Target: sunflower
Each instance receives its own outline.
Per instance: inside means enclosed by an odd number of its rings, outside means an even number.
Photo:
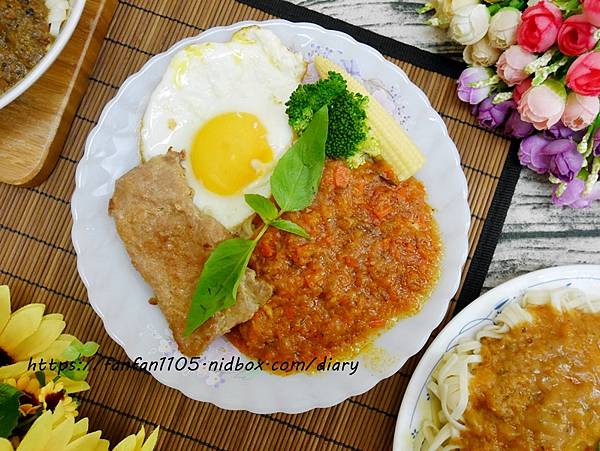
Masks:
[[[23,438],[17,443],[4,439],[0,439],[0,451],[62,451],[68,449],[98,451],[109,451],[109,442],[101,438],[101,431],[88,433],[88,418],[75,422],[74,418],[65,416],[59,405],[54,412],[47,411],[37,418]]]
[[[57,382],[51,381],[39,390],[38,401],[42,405],[44,410],[50,410],[54,412],[56,411],[58,406],[61,405],[62,409],[61,410],[64,414],[65,417],[70,417],[75,418],[78,414],[77,408],[78,406],[77,401],[70,397],[64,387],[63,382]]]
[[[89,424],[87,417],[75,423],[73,417],[66,417],[59,404],[54,412],[47,411],[37,418],[23,438],[16,444],[4,438],[0,438],[0,451],[64,451],[68,450],[97,451],[108,451],[110,445],[108,441],[101,438],[102,431],[88,432]],[[112,451],[151,451],[155,448],[158,437],[158,427],[144,443],[145,433],[143,426],[138,434],[129,436],[116,446]]]
[[[38,412],[43,406],[38,402],[40,390],[40,385],[38,379],[31,373],[25,373],[18,378],[19,379],[9,378],[3,382],[12,386],[22,392],[22,395],[20,399],[19,411],[22,416],[32,415]]]
[[[61,314],[52,314],[44,315],[45,304],[29,304],[11,313],[10,292],[8,286],[0,286],[0,380],[11,378],[17,378],[28,370],[30,361],[39,362],[42,358],[47,361],[51,359],[59,360],[61,355],[73,341],[74,337],[62,334],[66,325]]]

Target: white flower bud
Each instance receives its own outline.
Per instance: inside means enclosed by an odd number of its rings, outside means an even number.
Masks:
[[[449,27],[450,37],[463,45],[468,45],[473,44],[481,40],[486,34],[489,28],[490,16],[489,12],[486,6],[481,3],[476,5],[469,5],[459,8],[452,19]]]
[[[518,9],[510,7],[506,7],[500,9],[491,19],[489,29],[487,35],[491,45],[499,49],[506,49],[517,42],[516,35],[517,28],[521,20],[521,13]]]
[[[435,23],[435,25],[443,28],[447,28],[452,18],[457,10],[465,6],[478,4],[480,0],[433,0],[431,3],[435,13],[433,17],[430,21]]]
[[[493,65],[498,61],[501,51],[491,46],[486,36],[480,40],[474,44],[466,46],[463,52],[463,59],[470,65],[488,67]]]

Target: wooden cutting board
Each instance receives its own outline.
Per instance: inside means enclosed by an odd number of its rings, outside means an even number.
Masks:
[[[0,110],[0,182],[23,186],[32,186],[43,182],[50,174],[60,154],[75,113],[87,86],[88,80],[117,4],[117,0],[87,0],[79,23],[71,38],[55,62],[37,82],[12,103]]]

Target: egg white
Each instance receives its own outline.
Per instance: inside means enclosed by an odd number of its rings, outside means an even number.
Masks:
[[[161,81],[151,96],[142,120],[140,149],[144,160],[166,153],[170,148],[185,152],[186,158],[183,163],[188,183],[194,191],[194,203],[199,208],[216,219],[232,231],[253,213],[244,200],[244,194],[257,193],[268,197],[270,193],[270,175],[275,164],[291,144],[293,136],[285,110],[285,103],[298,85],[306,70],[306,64],[301,55],[288,50],[273,32],[254,26],[238,30],[229,42],[193,44],[175,54]],[[195,134],[208,121],[216,116],[230,112],[250,113],[258,118],[267,131],[267,140],[273,152],[273,159],[266,168],[266,173],[235,195],[221,195],[208,191],[194,175],[189,158],[190,150]]]

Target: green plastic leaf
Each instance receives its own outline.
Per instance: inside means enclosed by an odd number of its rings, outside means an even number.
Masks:
[[[310,235],[302,227],[295,223],[291,221],[282,219],[276,219],[270,223],[270,225],[279,229],[283,230],[287,232],[292,233],[307,239],[310,239]]]
[[[246,202],[255,212],[259,214],[262,219],[264,223],[269,223],[277,217],[278,213],[276,206],[272,203],[270,199],[258,194],[246,194],[245,197]]]
[[[99,344],[92,341],[89,341],[82,345],[80,349],[80,354],[85,357],[91,357],[95,355],[99,348]]]
[[[80,349],[83,345],[76,337],[68,347],[64,350],[62,355],[62,359],[66,361],[73,361],[78,359],[80,355]]]
[[[19,416],[19,399],[21,395],[20,391],[8,384],[0,384],[0,437],[8,438],[17,425]]]
[[[196,329],[217,312],[231,306],[235,303],[238,287],[256,243],[251,240],[236,238],[223,241],[216,246],[205,263],[199,282],[193,296],[184,336],[188,336]]]
[[[270,180],[272,193],[277,203],[282,211],[297,211],[308,207],[312,202],[317,192],[323,171],[325,160],[325,143],[327,138],[328,124],[328,111],[326,105],[315,113],[311,122],[304,133],[282,157],[276,165]]]
[[[75,361],[71,362],[69,368],[60,372],[61,376],[64,376],[74,381],[86,381],[89,371],[89,363],[80,358]]]
[[[37,371],[36,373],[35,371],[35,376],[41,388],[42,387],[46,385],[46,380],[45,373],[42,371]]]

